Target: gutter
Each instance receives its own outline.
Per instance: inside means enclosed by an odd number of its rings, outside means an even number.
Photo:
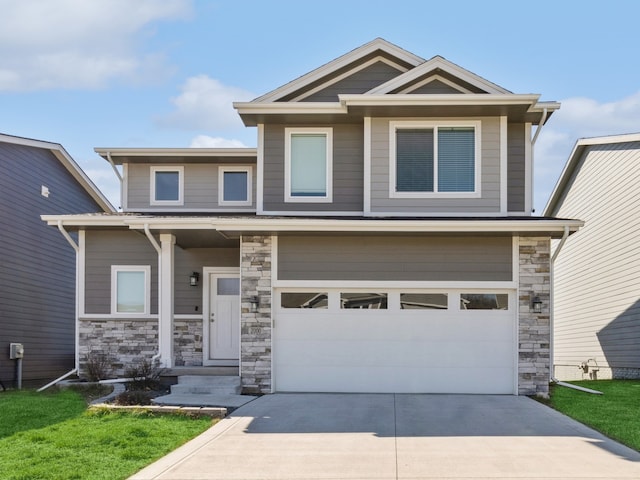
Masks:
[[[153,236],[150,231],[149,224],[145,222],[144,227],[144,231],[146,236],[156,251],[158,255],[158,265],[157,267],[158,275],[160,275],[161,269],[161,248],[157,241]],[[161,334],[160,322],[162,317],[161,314],[162,302],[158,301],[158,353],[154,355],[151,359],[151,364],[154,365],[161,357],[161,347],[162,343]],[[161,283],[158,277],[158,300],[161,296]]]
[[[553,376],[554,360],[554,301],[554,291],[553,287],[554,283],[554,268],[555,262],[569,235],[569,227],[565,225],[565,230],[563,236],[560,241],[551,258],[550,264],[550,282],[552,287],[550,294],[550,350],[549,354],[550,362],[550,382],[558,385],[592,394],[603,395],[603,392],[571,384],[572,383],[562,382]]]

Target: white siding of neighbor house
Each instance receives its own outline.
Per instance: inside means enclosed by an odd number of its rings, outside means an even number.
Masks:
[[[500,213],[500,119],[496,117],[479,117],[477,118],[448,118],[442,119],[442,123],[462,120],[481,121],[481,198],[390,198],[389,193],[389,134],[390,122],[394,119],[384,118],[372,118],[371,173],[371,211],[378,213],[394,213],[401,212],[411,214],[422,215],[432,213],[465,213],[471,215],[475,213]],[[422,119],[436,122],[438,119]],[[405,118],[401,120],[420,120]]]
[[[586,148],[569,184],[569,191],[561,201],[556,217],[577,218],[586,222],[584,227],[568,239],[555,264],[555,358],[556,372],[562,377],[576,376],[578,364],[594,358],[600,366],[616,368],[640,368],[640,253],[638,242],[640,231],[640,142],[590,146]]]

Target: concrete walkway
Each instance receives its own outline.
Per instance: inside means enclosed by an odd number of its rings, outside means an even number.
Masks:
[[[248,479],[408,479],[465,478],[572,479],[640,479],[640,454],[617,443],[529,398],[512,396],[353,394],[275,394],[262,397],[240,408],[202,435],[133,476],[135,480]]]

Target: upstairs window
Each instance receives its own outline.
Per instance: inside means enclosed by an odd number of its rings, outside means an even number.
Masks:
[[[251,168],[242,166],[220,166],[219,171],[218,200],[220,205],[237,206],[250,206],[252,202],[251,194],[252,186]]]
[[[285,202],[332,202],[332,128],[287,128],[285,132]]]
[[[479,138],[480,122],[450,123],[437,124],[433,123],[392,122],[390,144],[390,196],[394,198],[437,197],[478,197],[480,192],[479,181],[480,142]]]
[[[183,205],[183,195],[184,171],[183,167],[162,167],[151,167],[151,183],[150,190],[151,194],[150,205]]]

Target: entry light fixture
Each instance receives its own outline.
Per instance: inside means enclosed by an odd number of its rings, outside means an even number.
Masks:
[[[532,309],[533,313],[542,313],[542,302],[539,296],[534,296],[532,300]]]
[[[256,312],[257,312],[259,304],[259,297],[257,296],[254,296],[250,297],[251,308],[251,312],[255,313]]]
[[[193,272],[190,276],[189,278],[190,282],[190,286],[198,286],[200,276],[198,272]]]

